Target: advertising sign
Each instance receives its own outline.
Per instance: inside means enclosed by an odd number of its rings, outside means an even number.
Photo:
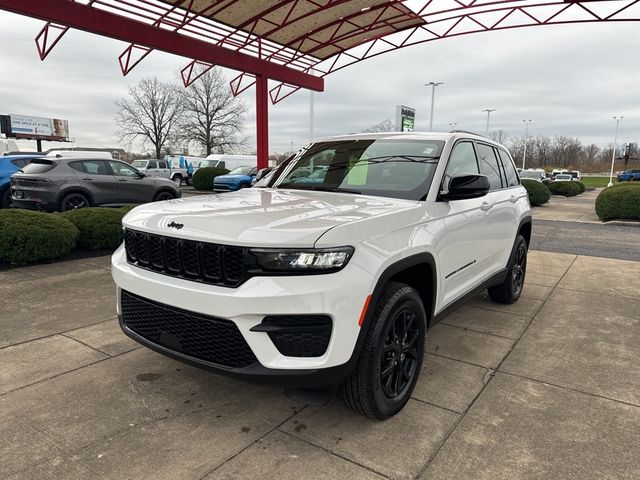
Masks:
[[[415,123],[415,109],[401,105],[396,105],[396,130],[403,132],[413,132]]]
[[[56,141],[69,141],[69,129],[67,120],[28,116],[22,115],[10,114],[8,124],[10,132],[7,136],[18,138],[51,140]]]

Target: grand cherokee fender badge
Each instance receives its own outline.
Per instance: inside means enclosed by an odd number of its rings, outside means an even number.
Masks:
[[[179,230],[183,228],[184,224],[178,223],[177,223],[174,221],[173,221],[167,225],[167,227],[172,228]]]

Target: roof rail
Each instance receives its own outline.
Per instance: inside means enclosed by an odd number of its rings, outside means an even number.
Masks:
[[[470,134],[478,136],[485,138],[489,138],[485,135],[484,135],[474,132],[466,130],[462,130],[456,129],[458,130],[453,130],[449,133],[463,133]]]

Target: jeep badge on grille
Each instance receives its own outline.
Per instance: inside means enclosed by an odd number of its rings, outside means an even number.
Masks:
[[[175,223],[177,222],[173,221],[167,225],[168,227],[173,228],[180,230],[184,225],[180,223]]]

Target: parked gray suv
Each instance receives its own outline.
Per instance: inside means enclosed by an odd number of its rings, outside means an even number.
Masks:
[[[175,183],[168,179],[147,176],[130,165],[121,161],[104,159],[54,158],[42,158],[33,161],[11,177],[11,198],[16,207],[36,210],[53,211],[64,211],[91,206],[145,203],[179,198],[181,194]]]

